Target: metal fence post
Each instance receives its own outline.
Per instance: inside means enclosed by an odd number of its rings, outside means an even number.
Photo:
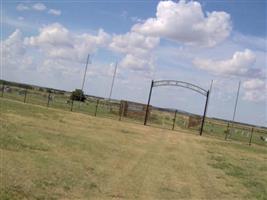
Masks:
[[[74,100],[72,100],[71,103],[71,111],[73,111],[73,106]]]
[[[25,89],[24,98],[24,103],[26,103],[27,93],[27,88]]]
[[[47,107],[49,107],[50,102],[51,92],[49,91],[47,103]]]
[[[172,130],[174,130],[176,121],[177,111],[176,109],[175,111],[175,115],[174,116],[173,123]]]
[[[253,135],[254,129],[252,126],[250,137],[249,144],[250,147],[251,145]]]
[[[95,111],[94,117],[95,115],[96,117],[98,108],[99,100],[99,99],[97,99]]]

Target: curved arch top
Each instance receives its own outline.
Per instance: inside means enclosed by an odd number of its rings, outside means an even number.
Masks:
[[[183,87],[189,89],[190,89],[201,94],[205,96],[207,95],[208,91],[196,85],[186,82],[182,81],[170,80],[160,80],[156,81],[152,81],[152,87],[167,86],[176,86]]]

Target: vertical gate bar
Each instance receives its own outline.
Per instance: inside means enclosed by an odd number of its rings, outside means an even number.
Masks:
[[[95,115],[96,117],[98,108],[99,100],[100,99],[97,99],[97,104],[96,105],[94,117]]]
[[[148,114],[150,103],[152,91],[154,83],[153,79],[151,82],[151,85],[148,99],[148,103],[147,104],[145,117],[144,121],[144,125],[148,124],[147,123]]]
[[[254,130],[254,128],[252,126],[251,133],[249,142],[249,146],[251,146],[252,139]]]
[[[177,110],[175,110],[175,115],[174,116],[173,123],[172,130],[174,130],[176,121]]]
[[[202,120],[200,132],[200,137],[202,134],[205,121],[206,114],[207,108],[209,97],[209,89],[207,92],[206,101],[205,105],[204,112]]]
[[[26,103],[27,92],[27,88],[25,89],[24,98],[24,103]]]

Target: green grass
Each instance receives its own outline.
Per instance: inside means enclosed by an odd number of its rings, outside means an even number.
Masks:
[[[173,125],[174,112],[162,111],[152,109],[147,123],[151,126],[156,127],[168,129],[172,129]],[[206,119],[206,122],[204,126],[204,134],[222,139],[225,138],[225,132],[227,129],[227,123],[217,120],[210,119]],[[119,118],[120,103],[119,102],[111,104],[112,109],[111,110],[107,100],[100,100],[97,109],[97,116],[105,117],[115,119]],[[49,103],[49,107],[62,109],[68,111],[71,109],[71,103],[67,101],[69,101],[69,97],[70,93],[62,94],[57,94],[51,93],[52,100]],[[233,129],[229,138],[231,140],[240,141],[248,144],[250,140],[251,127],[245,126],[239,126],[235,125]],[[75,101],[73,105],[73,111],[76,112],[87,114],[94,116],[95,114],[97,102],[96,99],[91,99],[84,102],[79,102]],[[48,93],[46,92],[34,90],[27,90],[26,103],[30,103],[45,106],[47,106],[48,102]],[[16,87],[11,87],[12,90],[4,93],[4,97],[10,99],[24,102],[24,89]],[[182,114],[177,114],[174,130],[188,130],[196,133],[200,130],[200,125],[195,127],[191,127],[190,129],[186,128],[186,123],[187,123]],[[259,144],[267,147],[267,143],[262,140],[260,136],[267,137],[267,133],[266,129],[259,130],[258,128],[254,130],[252,140],[252,144]],[[125,121],[143,124],[144,120],[144,116],[140,115],[138,116],[134,116],[122,117],[122,120]]]
[[[265,199],[267,195],[266,189],[267,181],[267,149],[263,146],[254,145],[250,147],[244,144],[225,141],[210,137],[201,137],[193,133],[181,131],[172,131],[115,120],[56,109],[27,104],[0,98],[0,104],[1,112],[0,116],[1,128],[0,141],[1,163],[0,167],[1,171],[0,199],[116,199]]]

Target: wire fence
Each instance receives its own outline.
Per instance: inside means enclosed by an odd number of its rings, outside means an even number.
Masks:
[[[43,106],[87,114],[94,116],[104,117],[114,119],[142,124],[144,123],[146,105],[138,103],[121,100],[111,100],[87,95],[85,101],[72,101],[70,98],[71,92],[57,90],[30,86],[25,85],[21,86],[16,86],[3,82],[0,97]],[[207,118],[204,127],[204,135],[212,136],[223,139],[239,141],[250,145],[255,144],[267,146],[267,129],[259,127],[242,124],[228,122],[226,121],[209,118]],[[149,126],[157,127],[176,131],[183,130],[190,130],[190,132],[198,134],[202,118],[201,117],[179,112],[176,110],[164,109],[151,106],[149,107],[148,122]]]

